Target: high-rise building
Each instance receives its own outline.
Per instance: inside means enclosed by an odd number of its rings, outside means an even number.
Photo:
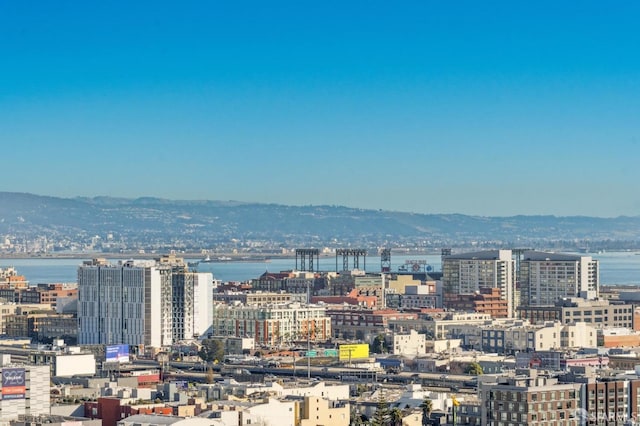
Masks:
[[[161,312],[163,304],[162,292],[163,280],[171,279],[170,273],[153,266],[128,261],[115,265],[110,264],[104,259],[94,259],[83,264],[78,271],[78,319],[79,325],[78,338],[79,344],[98,344],[111,345],[118,344],[141,345],[159,347],[170,342],[163,341],[169,336],[162,333],[164,320],[171,320],[162,317]]]
[[[512,318],[516,307],[515,298],[515,263],[513,259],[511,250],[492,250],[444,256],[442,261],[444,298],[443,304],[447,307],[447,298],[457,299],[457,295],[470,295],[479,294],[481,290],[495,288],[499,289],[501,299],[507,301],[508,316]]]
[[[210,326],[212,315],[212,273],[191,273],[180,258],[169,261],[165,257],[156,261],[128,261],[113,265],[102,259],[87,261],[78,269],[78,344],[101,344],[108,345],[123,344],[159,347],[170,345],[175,341],[196,338]]]
[[[532,251],[526,251],[520,263],[520,270],[518,274],[518,279],[521,295],[521,304],[528,306],[552,306],[559,300],[563,298],[579,297],[586,299],[594,299],[598,297],[599,291],[599,262],[589,256],[585,256],[551,253]]]
[[[173,274],[172,281],[172,320],[173,328],[172,341],[189,340],[203,336],[213,321],[213,282],[211,273],[202,273],[190,272],[182,270]]]

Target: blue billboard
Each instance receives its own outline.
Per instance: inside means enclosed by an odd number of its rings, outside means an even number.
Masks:
[[[129,345],[113,345],[106,347],[106,357],[105,361],[109,363],[109,362],[118,363],[129,363]]]
[[[1,374],[1,383],[2,387],[1,391],[3,400],[20,399],[24,399],[26,394],[26,376],[24,368],[3,368]]]

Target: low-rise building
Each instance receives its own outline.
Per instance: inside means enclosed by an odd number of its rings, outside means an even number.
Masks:
[[[292,293],[278,292],[261,292],[263,291],[249,292],[228,291],[220,293],[214,293],[213,300],[217,302],[221,302],[227,304],[233,304],[234,302],[238,302],[244,305],[262,305],[285,304],[297,301]]]
[[[14,364],[3,358],[0,373],[2,380],[0,387],[0,392],[2,396],[0,400],[0,419],[3,421],[18,420],[20,416],[31,415],[50,415],[50,374],[48,366],[37,366],[26,364]]]
[[[447,307],[456,311],[473,312],[488,314],[493,318],[509,318],[509,306],[507,300],[502,299],[500,288],[480,288],[479,291],[472,295],[450,295],[447,299]]]
[[[522,370],[517,372],[515,376],[481,376],[479,382],[479,391],[481,411],[481,425],[490,425],[509,424],[515,426],[541,425],[576,426],[575,413],[580,407],[580,399],[581,385],[574,383],[560,384],[557,378],[539,376],[535,370]]]
[[[249,337],[253,338],[257,344],[273,345],[307,338],[314,342],[322,342],[328,340],[331,336],[331,319],[327,314],[324,306],[295,303],[278,305],[243,305],[239,304],[227,305],[219,304],[214,306],[212,329],[212,335],[218,336]]]
[[[394,355],[415,355],[424,354],[426,351],[426,336],[414,330],[410,330],[409,334],[401,334],[395,333],[393,336],[392,350]]]
[[[566,324],[579,321],[587,323],[596,328],[627,328],[632,329],[634,324],[633,313],[633,305],[629,304],[614,304],[607,300],[588,300],[580,298],[563,298],[556,301],[553,306],[522,306],[518,307],[518,314],[519,318],[528,320],[533,324],[543,323],[547,321],[559,321]]]
[[[385,332],[391,322],[397,320],[418,320],[418,314],[413,312],[400,312],[396,310],[388,309],[365,309],[340,306],[331,306],[327,308],[327,315],[331,318],[332,322],[333,336],[337,338],[354,339],[369,341],[372,337]]]
[[[342,401],[332,401],[314,396],[304,397],[304,401],[302,405],[300,418],[298,426],[314,426],[318,425],[331,426],[348,426],[350,423],[350,407],[349,403]]]
[[[510,324],[499,324],[482,327],[482,350],[489,352],[506,353],[514,353],[520,351],[538,351],[563,348],[597,347],[597,330],[585,323],[563,324],[556,322],[549,322],[543,325],[532,325],[525,321],[520,320]]]
[[[340,304],[344,304],[366,308],[374,308],[377,303],[377,296],[363,296],[359,295],[356,289],[352,289],[346,296],[313,296],[311,299],[311,303]]]
[[[598,345],[607,348],[636,347],[640,346],[640,332],[635,331],[625,328],[613,328],[609,329],[602,329],[598,330]]]
[[[435,315],[430,319],[426,321],[427,328],[431,331],[431,335],[436,339],[456,338],[465,335],[468,327],[478,328],[481,325],[491,323],[491,315],[483,313],[447,313],[440,315]]]

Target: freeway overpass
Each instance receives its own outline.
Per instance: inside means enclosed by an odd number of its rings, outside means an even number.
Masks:
[[[358,381],[400,383],[405,384],[414,383],[429,387],[445,388],[455,390],[464,388],[472,389],[477,387],[475,376],[467,375],[457,375],[438,373],[423,373],[402,372],[388,375],[386,372],[344,367],[333,367],[311,366],[297,366],[293,368],[283,368],[267,367],[245,364],[235,364],[233,365],[212,365],[213,370],[223,376],[227,375],[232,376],[242,372],[257,376],[272,375],[278,377],[296,377],[303,378],[308,377],[347,382],[360,382]],[[207,366],[201,363],[170,362],[166,369],[166,375],[182,380],[205,381]],[[148,361],[144,363],[155,363]],[[159,368],[158,363],[154,365]]]

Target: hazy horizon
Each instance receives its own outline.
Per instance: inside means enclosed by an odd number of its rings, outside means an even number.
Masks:
[[[65,197],[60,197],[51,195],[22,192],[4,191],[0,191],[3,192],[36,196],[41,197],[49,197],[70,200],[109,198],[116,200],[124,200],[133,201],[141,199],[155,199],[172,202],[196,203],[200,202],[204,203],[208,202],[252,205],[250,204],[272,205],[276,205],[288,207],[322,207],[343,208],[359,210],[384,211],[399,213],[422,215],[461,215],[473,217],[489,217],[504,218],[520,216],[538,216],[542,217],[546,216],[553,217],[582,217],[602,219],[613,219],[623,217],[640,217],[640,215],[599,216],[579,215],[525,214],[518,214],[506,216],[494,215],[477,215],[455,212],[451,213],[433,212],[426,213],[398,210],[378,209],[363,208],[346,205],[328,204],[291,204],[260,202],[250,201],[230,200],[208,199],[176,199],[144,195],[128,197],[120,197],[108,195],[77,196]]]

